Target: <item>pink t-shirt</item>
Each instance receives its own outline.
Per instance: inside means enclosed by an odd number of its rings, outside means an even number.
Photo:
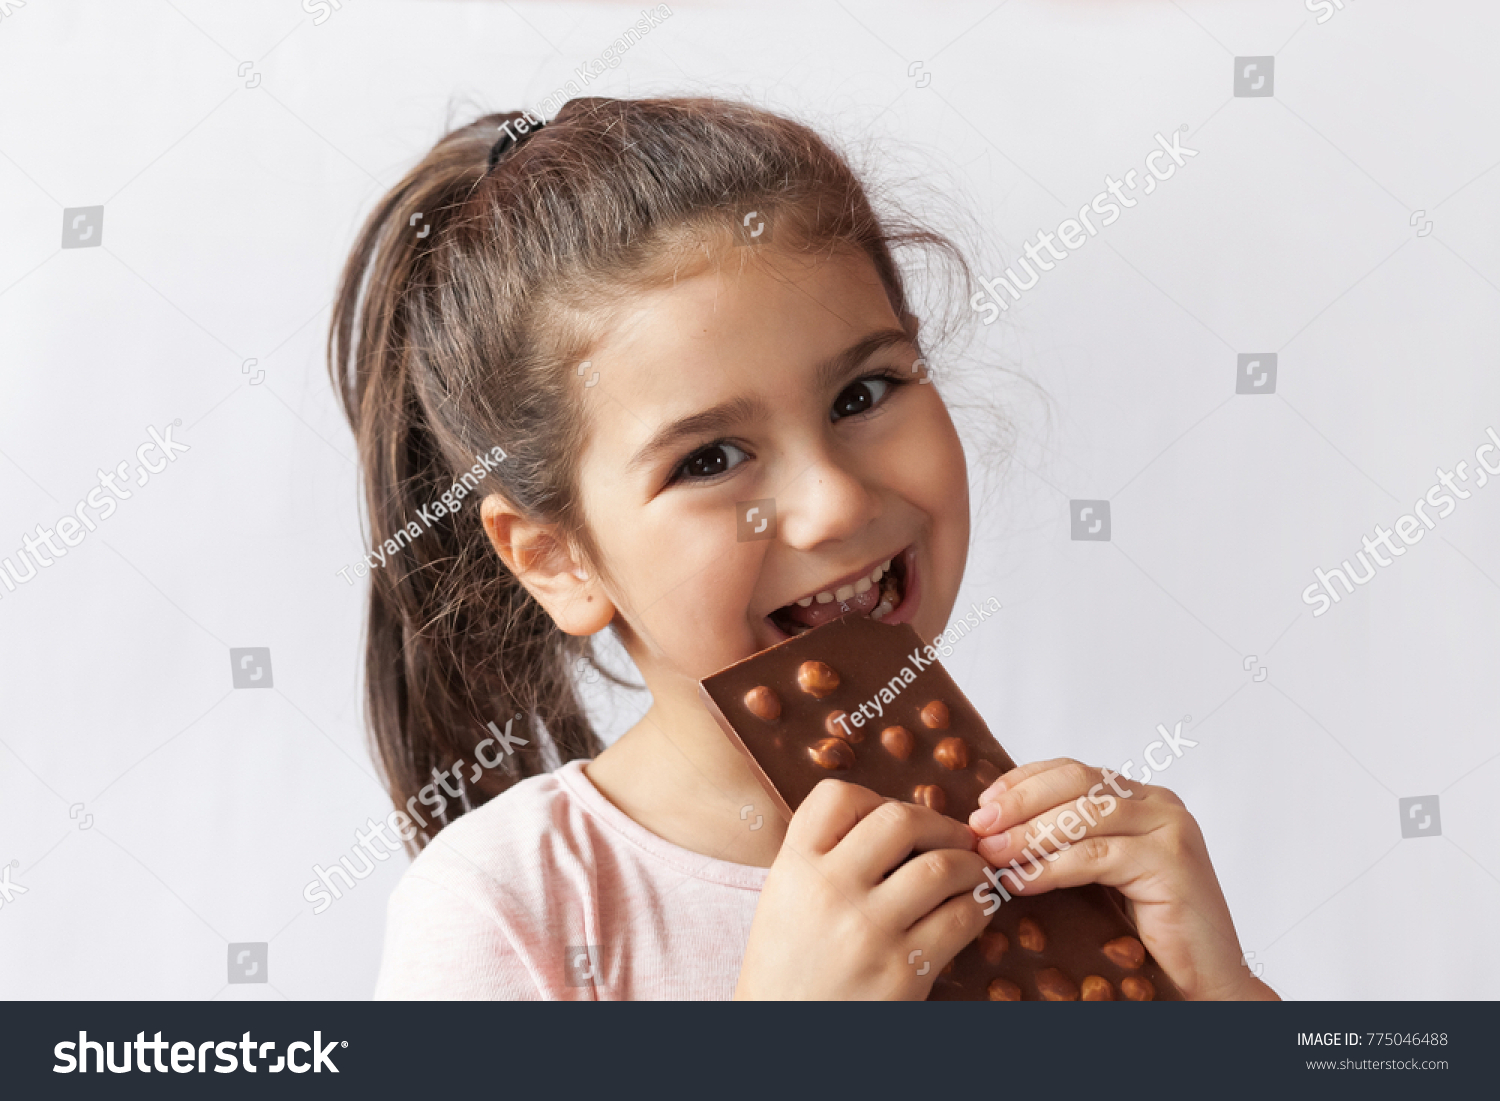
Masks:
[[[413,862],[389,899],[383,959],[374,997],[381,999],[703,1000],[732,998],[765,870],[696,854],[657,837],[609,803],[587,778],[580,760],[552,772],[530,778],[440,831]]]

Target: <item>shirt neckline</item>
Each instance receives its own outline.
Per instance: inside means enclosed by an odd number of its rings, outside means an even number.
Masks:
[[[594,785],[584,772],[585,760],[576,758],[551,773],[570,795],[605,826],[648,855],[691,877],[735,888],[760,890],[770,869],[727,861],[692,851],[658,836],[631,818],[606,798]]]

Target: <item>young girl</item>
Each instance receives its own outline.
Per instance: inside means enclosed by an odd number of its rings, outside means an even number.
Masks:
[[[945,628],[966,563],[969,526],[965,456],[937,386],[930,385],[894,249],[918,244],[957,252],[942,236],[879,219],[846,162],[807,127],[747,105],[712,100],[579,98],[542,126],[525,114],[491,115],[449,134],[378,206],[359,235],[334,309],[330,363],[360,449],[373,539],[386,556],[372,571],[366,670],[369,715],[403,835],[420,851],[392,897],[377,997],[602,999],[925,998],[939,969],[984,928],[983,874],[1030,849],[1045,856],[1034,880],[1004,879],[1012,895],[1099,881],[1124,893],[1145,943],[1188,998],[1275,998],[1241,963],[1241,948],[1195,821],[1168,790],[1113,780],[1129,796],[1071,845],[1047,829],[1107,774],[1066,758],[1025,765],[994,782],[969,824],[830,779],[783,823],[749,769],[698,700],[699,679],[851,608],[936,638]],[[652,692],[648,714],[605,750],[583,711],[572,675],[603,629],[611,628]],[[741,527],[742,503],[774,524]],[[907,964],[918,948],[931,969]]]

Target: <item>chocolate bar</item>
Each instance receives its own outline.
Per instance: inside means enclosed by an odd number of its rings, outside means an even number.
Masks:
[[[700,683],[701,696],[728,736],[748,757],[773,801],[787,818],[822,778],[832,777],[865,786],[880,795],[922,804],[964,822],[978,806],[978,796],[998,777],[1016,766],[910,624],[890,625],[853,613],[813,629],[717,672]],[[1001,901],[987,928],[938,975],[929,1000],[1181,1000],[1180,992],[1142,945],[1130,920],[1107,887],[1093,884],[1036,895],[992,896]]]

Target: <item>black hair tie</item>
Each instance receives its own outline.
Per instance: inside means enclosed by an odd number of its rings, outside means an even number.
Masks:
[[[490,152],[486,172],[492,171],[501,157],[508,151],[524,142],[527,138],[545,125],[543,120],[530,121],[530,115],[525,119],[529,124],[528,129],[516,136],[512,131],[513,122],[509,122],[501,126],[501,133]]]

